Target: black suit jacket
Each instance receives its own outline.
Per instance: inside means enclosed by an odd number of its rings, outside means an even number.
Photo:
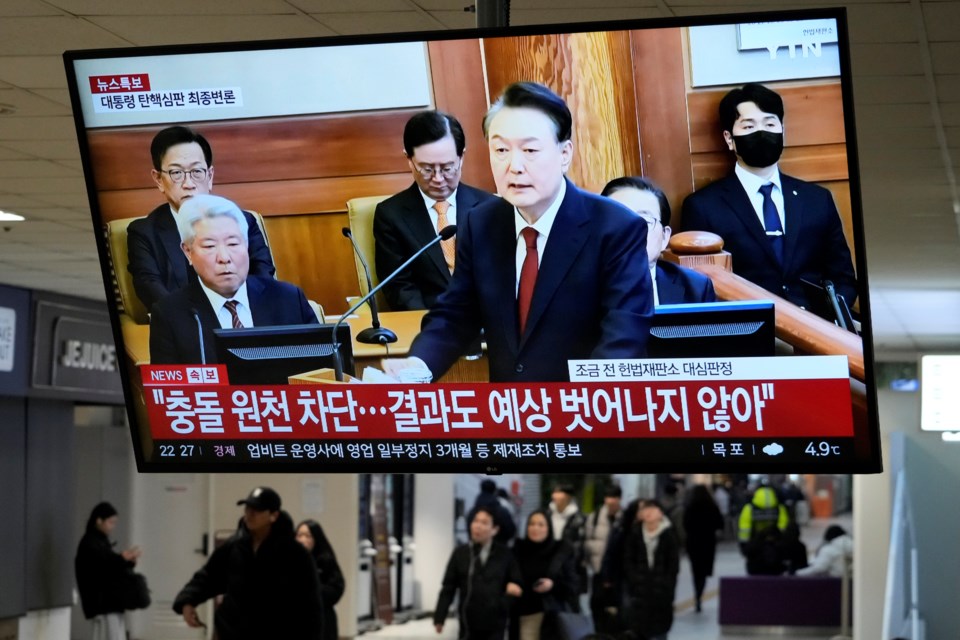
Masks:
[[[567,359],[644,357],[653,309],[652,285],[646,255],[647,226],[640,217],[612,200],[584,192],[568,181],[566,194],[558,212],[544,250],[524,334],[520,336],[516,294],[516,236],[514,206],[501,198],[478,206],[458,228],[457,266],[451,284],[424,318],[421,331],[412,344],[410,355],[420,357],[437,379],[457,360],[482,327],[485,332],[492,382],[568,381]]]
[[[168,203],[155,208],[147,217],[130,222],[127,230],[128,256],[128,270],[132,274],[135,292],[148,310],[168,294],[180,289],[196,279],[196,275],[183,254],[179,232]],[[248,223],[248,249],[250,256],[250,275],[273,277],[275,270],[270,253],[256,219],[249,212],[244,212]]]
[[[214,344],[213,330],[220,327],[216,312],[196,279],[184,288],[169,295],[153,306],[150,325],[150,348],[151,364],[196,364],[201,362],[199,338],[196,320],[191,310],[197,310],[203,331],[204,352],[208,364],[217,362]],[[246,280],[248,297],[255,326],[260,327],[319,323],[302,290],[293,285],[267,277],[251,276]]]
[[[717,298],[712,282],[709,277],[695,271],[664,260],[658,260],[656,267],[656,286],[660,304],[670,304],[715,302]]]
[[[458,609],[460,625],[459,639],[488,640],[494,638],[503,638],[511,608],[516,599],[506,594],[507,583],[522,584],[523,580],[515,557],[508,546],[493,540],[486,563],[481,563],[472,544],[465,544],[455,548],[448,561],[434,613],[434,624],[443,625],[455,595],[459,591]]]
[[[437,235],[425,206],[418,184],[414,183],[411,187],[381,202],[376,208],[373,227],[375,242],[375,266],[378,278],[382,281]],[[431,308],[440,294],[446,289],[452,279],[441,248],[438,244],[433,246],[403,272],[397,275],[383,290],[387,302],[394,311]],[[458,225],[464,224],[471,210],[480,204],[496,197],[491,194],[460,182],[456,195]]]
[[[822,187],[780,173],[785,207],[784,261],[782,265],[778,264],[763,227],[742,185],[734,173],[688,196],[683,204],[681,225],[684,230],[706,230],[720,235],[724,241],[724,249],[732,254],[733,272],[800,306],[809,307],[811,302],[800,280],[804,279],[818,284],[825,279],[830,279],[851,306],[857,297],[857,284],[850,251],[843,232],[842,223],[830,192]]]

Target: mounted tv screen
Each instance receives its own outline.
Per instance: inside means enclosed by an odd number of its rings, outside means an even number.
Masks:
[[[68,52],[65,60],[107,296],[113,319],[138,467],[141,471],[650,472],[875,472],[881,469],[846,16],[838,9],[608,23]],[[774,345],[767,315],[763,356],[726,348],[701,352],[646,351],[655,304],[715,302],[773,307]],[[349,334],[341,362],[297,372],[252,371],[257,384],[240,383],[218,358],[212,332],[315,323]],[[839,327],[828,306],[809,299],[803,281],[843,296],[858,333]],[[622,177],[642,178],[635,203],[604,187]],[[375,288],[376,309],[361,297]]]

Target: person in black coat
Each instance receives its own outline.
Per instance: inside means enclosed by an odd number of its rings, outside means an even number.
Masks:
[[[480,491],[473,506],[467,516],[467,522],[471,522],[477,509],[481,507],[486,507],[497,514],[498,531],[495,537],[497,541],[510,546],[517,534],[517,528],[512,515],[502,504],[497,492],[498,488],[494,480],[484,479],[480,485]]]
[[[345,589],[345,581],[332,547],[319,523],[309,518],[296,526],[296,540],[309,551],[317,567],[317,572],[324,609],[323,619],[324,623],[322,640],[338,640],[338,625],[334,606],[341,598]]]
[[[114,551],[109,536],[116,526],[118,518],[116,509],[109,502],[101,502],[94,507],[88,519],[85,532],[79,544],[75,558],[75,574],[83,612],[86,618],[93,620],[93,637],[97,640],[126,640],[124,593],[126,586],[125,577],[140,555],[139,547],[132,547],[120,553]]]
[[[683,513],[684,527],[686,534],[685,544],[690,561],[694,586],[695,610],[700,613],[702,607],[702,598],[707,578],[713,574],[718,531],[724,531],[724,519],[717,505],[706,486],[697,484],[692,490],[690,499]]]
[[[544,615],[556,611],[571,611],[579,593],[579,582],[574,562],[574,551],[567,542],[555,540],[549,515],[546,511],[539,510],[531,513],[527,520],[525,538],[517,540],[513,548],[522,578],[521,586],[523,593],[514,609],[510,636],[512,640],[536,640],[555,637],[544,624],[549,624]]]
[[[641,502],[637,520],[631,526],[623,542],[623,569],[625,600],[625,620],[627,629],[637,637],[646,640],[665,640],[673,622],[673,607],[679,564],[679,541],[669,520],[664,516],[662,507],[655,499]]]
[[[237,534],[213,552],[204,567],[199,570],[175,598],[173,608],[191,628],[202,626],[195,607],[216,595],[224,595],[215,615],[215,628],[219,640],[259,640],[265,638],[290,638],[303,639],[320,638],[323,630],[323,607],[316,567],[308,551],[295,541],[292,520],[281,508],[281,497],[269,487],[257,487],[247,498],[237,502],[245,506],[243,520]]]
[[[480,507],[475,512],[470,524],[470,542],[456,548],[448,561],[433,619],[437,633],[442,633],[449,607],[458,591],[460,595],[458,608],[459,620],[459,638],[473,640],[502,640],[513,601],[524,593],[520,585],[522,579],[516,560],[509,548],[494,539],[497,529],[497,513],[486,507]]]

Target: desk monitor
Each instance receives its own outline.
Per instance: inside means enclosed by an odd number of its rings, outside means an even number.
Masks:
[[[236,329],[214,329],[214,339],[218,362],[225,365],[230,383],[235,385],[272,384],[286,384],[289,376],[324,368],[333,368],[333,324],[304,324],[298,325]],[[344,372],[354,375],[354,368],[349,325],[344,324],[339,327],[338,335]]]
[[[772,301],[758,300],[709,303],[672,304],[657,306],[647,347],[649,358],[739,357],[760,357],[773,356],[775,351],[774,305]]]

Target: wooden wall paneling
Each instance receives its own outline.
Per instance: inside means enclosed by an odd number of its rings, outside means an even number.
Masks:
[[[854,265],[856,268],[856,248],[853,240],[854,236],[852,210],[849,181],[845,180],[820,182],[820,185],[831,191],[839,213],[843,226],[843,231],[852,255]]]
[[[781,95],[784,101],[784,115],[785,145],[789,147],[797,146],[845,143],[841,88],[838,82],[783,86],[773,83],[767,85]],[[723,140],[717,111],[720,100],[732,87],[726,87],[721,89],[691,90],[687,99],[689,112],[691,149],[694,153],[726,150],[726,146]]]
[[[214,184],[214,193],[233,200],[242,208],[257,211],[265,216],[282,215],[313,214],[320,212],[344,212],[346,200],[356,197],[395,193],[407,187],[412,181],[409,172],[401,173],[256,183]],[[104,192],[99,193],[100,207],[104,222],[127,217],[144,216],[164,201],[162,196],[155,188]]]
[[[341,229],[349,224],[345,213],[331,213],[327,214],[288,216],[271,216],[264,221],[274,254],[278,273],[281,278],[302,288],[308,297],[322,305],[326,314],[338,314],[347,310],[346,297],[359,295],[359,291],[352,247],[349,241],[341,235]]]
[[[496,190],[490,169],[488,148],[482,133],[482,121],[489,105],[485,89],[481,43],[480,39],[429,42],[428,48],[436,109],[449,113],[457,118],[464,130],[466,141],[462,179],[467,184],[492,192]]]
[[[848,168],[846,150],[846,145],[839,144],[786,148],[780,162],[780,168],[784,173],[813,182],[821,182],[848,179]],[[714,181],[727,175],[733,170],[734,158],[733,154],[727,151],[694,154],[691,159],[693,169],[695,189],[699,189]]]
[[[784,133],[785,149],[779,166],[783,172],[801,179],[821,184],[832,192],[843,224],[847,242],[855,259],[853,238],[848,166],[840,84],[836,81],[804,83],[770,83],[770,87],[778,92],[784,99]],[[717,109],[720,99],[730,90],[726,89],[692,90],[688,95],[689,118],[691,123],[690,138],[695,190],[731,172],[735,160],[733,154],[727,150],[720,129]]]
[[[597,32],[577,34],[486,39],[484,46],[490,101],[495,100],[506,86],[517,81],[535,81],[546,85],[566,100],[573,116],[574,162],[568,174],[574,182],[588,190],[599,191],[611,175],[619,175],[639,167],[634,154],[624,154],[624,148],[636,140],[636,124],[632,100],[624,89],[631,84],[629,41],[614,34]],[[624,70],[628,77],[616,77],[610,70]]]
[[[402,133],[404,125],[415,109],[368,113],[288,117],[216,122],[184,123],[195,128],[209,140],[213,151],[215,172],[214,184],[304,179],[324,177],[362,175],[409,171],[402,154]],[[96,187],[102,191],[153,187],[149,149],[153,137],[163,126],[95,130],[88,133],[92,165],[99,179]]]
[[[671,204],[674,228],[678,228],[678,214],[683,198],[692,191],[694,183],[688,139],[691,126],[688,117],[682,31],[678,29],[651,29],[631,32],[634,82],[636,90],[640,140],[639,151],[642,155],[643,174],[663,189]]]

